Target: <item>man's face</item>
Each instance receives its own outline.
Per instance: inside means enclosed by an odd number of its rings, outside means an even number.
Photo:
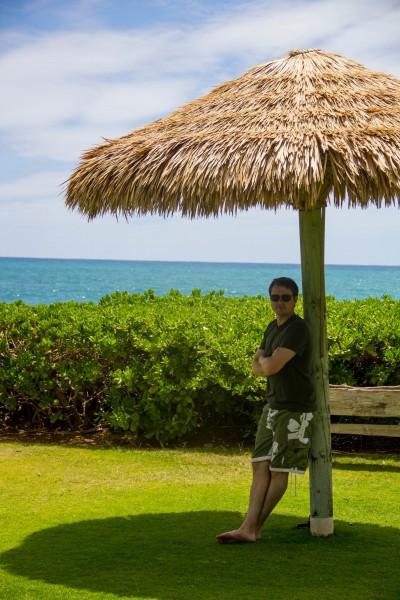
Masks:
[[[285,287],[277,285],[274,285],[271,290],[270,297],[272,309],[279,318],[287,317],[291,316],[294,312],[294,308],[296,304],[297,298],[293,297],[293,292],[289,289]],[[279,296],[279,299],[274,300],[274,296]]]

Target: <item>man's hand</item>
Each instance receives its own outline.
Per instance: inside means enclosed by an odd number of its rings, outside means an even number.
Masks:
[[[270,357],[264,357],[260,356],[258,359],[258,363],[263,376],[268,376],[273,375],[279,372],[285,365],[290,360],[294,357],[296,353],[292,350],[287,348],[282,347],[278,347]]]

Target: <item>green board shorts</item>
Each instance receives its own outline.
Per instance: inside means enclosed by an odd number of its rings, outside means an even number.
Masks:
[[[252,462],[271,461],[270,471],[291,472],[304,474],[306,470],[311,439],[311,422],[313,418],[313,412],[297,412],[286,410],[277,410],[269,409],[267,404],[263,411],[258,426],[255,443],[255,447],[252,456]]]

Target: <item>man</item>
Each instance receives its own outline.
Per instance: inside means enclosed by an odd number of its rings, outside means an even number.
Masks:
[[[289,472],[304,473],[307,466],[311,432],[311,423],[315,406],[315,396],[310,374],[310,358],[311,352],[309,331],[304,321],[294,311],[298,296],[298,286],[291,278],[281,277],[272,281],[269,287],[270,302],[277,319],[270,323],[265,331],[261,345],[254,357],[252,365],[253,373],[257,376],[267,377],[267,403],[262,413],[257,432],[254,451],[252,457],[253,477],[251,486],[248,512],[240,528],[217,535],[217,542],[222,543],[232,543],[255,542],[261,538],[261,527],[274,508],[283,496],[287,488]]]

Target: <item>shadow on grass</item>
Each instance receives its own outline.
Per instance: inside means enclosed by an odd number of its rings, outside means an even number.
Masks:
[[[336,535],[328,539],[312,538],[307,530],[293,529],[300,519],[289,516],[273,515],[261,541],[256,544],[238,545],[220,545],[215,542],[214,535],[239,523],[241,516],[235,512],[204,512],[148,514],[71,523],[36,532],[25,539],[21,545],[1,554],[1,566],[12,574],[51,584],[60,584],[73,589],[124,596],[165,600],[210,599],[237,599],[300,600],[312,597],[358,599],[397,599],[400,583],[394,556],[398,556],[399,534],[394,528],[336,522]]]
[[[333,470],[358,471],[366,471],[384,473],[400,473],[400,465],[386,464],[376,464],[364,462],[359,464],[355,463],[333,462]]]

